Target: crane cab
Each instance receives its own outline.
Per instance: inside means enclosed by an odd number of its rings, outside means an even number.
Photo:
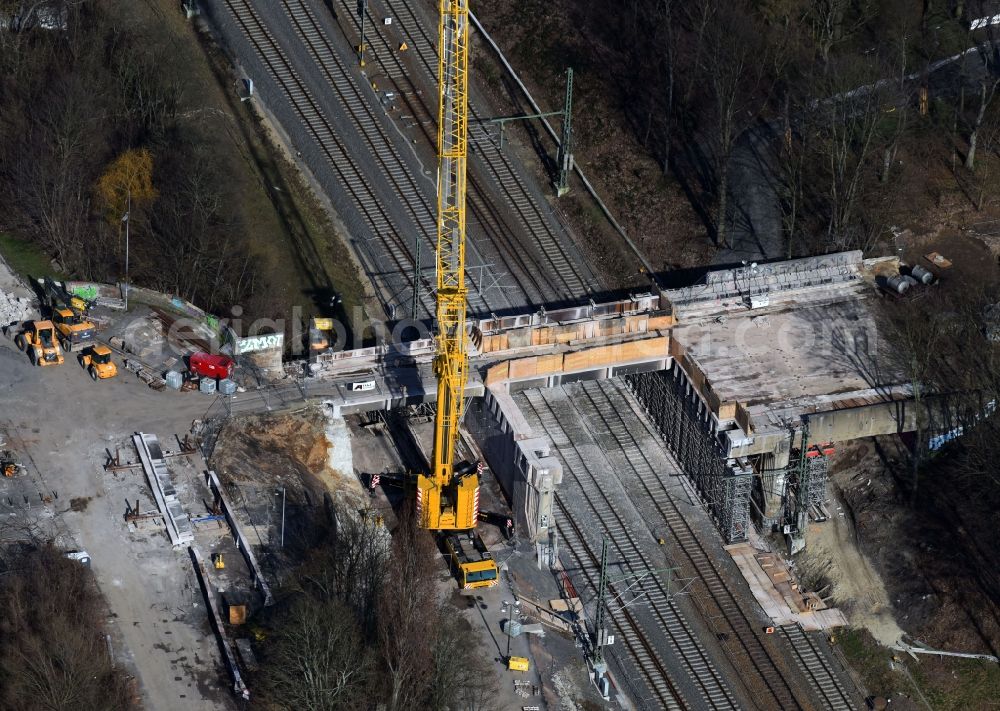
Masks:
[[[454,534],[446,537],[445,544],[449,554],[453,571],[457,577],[461,589],[472,589],[495,586],[498,582],[498,569],[494,558],[476,533],[458,535]]]

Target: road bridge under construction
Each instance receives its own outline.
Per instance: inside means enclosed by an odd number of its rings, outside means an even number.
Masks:
[[[486,388],[475,427],[483,427],[484,452],[508,493],[522,524],[541,542],[554,522],[554,497],[564,473],[554,438],[524,415],[518,393],[592,380],[613,378],[635,399],[698,493],[727,544],[746,539],[752,516],[765,527],[778,526],[794,541],[801,540],[808,509],[825,498],[825,445],[855,438],[909,431],[916,423],[907,383],[887,366],[872,300],[878,297],[876,279],[899,272],[894,259],[864,260],[860,252],[845,253],[709,272],[701,284],[612,303],[478,322],[472,336],[479,349],[476,360]]]
[[[624,300],[472,321],[470,335],[473,370],[465,423],[512,506],[520,530],[535,543],[540,564],[571,566],[578,590],[596,590],[602,540],[608,540],[612,568],[625,575],[674,566],[690,577],[695,595],[676,599],[668,580],[654,574],[627,592],[636,602],[618,609],[611,620],[622,642],[609,656],[630,697],[651,699],[664,708],[856,708],[861,704],[851,685],[823,651],[824,642],[791,629],[780,635],[763,634],[769,618],[739,602],[734,592],[740,573],[723,546],[747,540],[755,527],[782,532],[793,551],[804,545],[809,512],[825,502],[827,457],[838,441],[913,430],[916,419],[909,386],[888,364],[875,310],[879,281],[899,273],[896,259],[863,259],[860,251],[713,271],[693,286],[634,295]],[[434,396],[427,382],[434,344],[428,340],[346,352],[314,353],[310,380],[346,382],[372,375],[378,387],[366,393],[351,392],[330,398],[346,412],[414,404]]]
[[[780,526],[793,542],[802,540],[807,510],[825,498],[825,452],[835,442],[913,430],[916,420],[909,384],[889,367],[874,307],[878,280],[899,273],[895,258],[866,259],[854,251],[709,272],[699,285],[636,295],[624,300],[471,321],[470,336],[473,370],[466,396],[478,400],[468,426],[483,438],[483,453],[512,503],[522,528],[543,543],[554,524],[554,496],[564,475],[553,438],[524,416],[517,393],[593,380],[616,379],[638,402],[668,451],[676,458],[728,544],[746,539],[752,516],[764,527]],[[276,399],[294,403],[320,395],[347,413],[390,408],[433,399],[432,339],[346,351],[315,351],[311,357],[310,377],[291,389],[303,395]],[[267,398],[250,392],[242,400]],[[369,389],[351,387],[370,379]],[[236,409],[257,409],[245,402]]]

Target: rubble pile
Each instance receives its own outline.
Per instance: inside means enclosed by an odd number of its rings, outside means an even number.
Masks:
[[[0,290],[0,326],[5,326],[17,322],[29,320],[34,317],[34,309],[30,298],[17,296]]]

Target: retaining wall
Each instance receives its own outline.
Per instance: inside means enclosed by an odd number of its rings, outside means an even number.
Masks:
[[[543,438],[534,437],[523,416],[504,388],[487,388],[484,397],[474,403],[466,424],[474,435],[497,481],[511,505],[519,531],[527,531],[532,541],[544,541],[553,523],[552,510],[554,492],[562,479],[562,467],[558,459],[550,455],[548,441]]]
[[[128,288],[129,300],[134,302],[167,310],[191,321],[191,326],[202,331],[204,336],[213,341],[213,345],[218,344],[218,349],[231,354],[237,337],[232,328],[225,324],[216,316],[207,312],[182,298],[131,284]],[[65,285],[68,291],[89,301],[99,298],[122,299],[122,285],[116,285],[83,281],[66,281]]]

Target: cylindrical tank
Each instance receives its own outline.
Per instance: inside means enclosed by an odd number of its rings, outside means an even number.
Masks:
[[[167,387],[174,390],[180,390],[183,383],[183,374],[177,371],[168,371],[164,377]]]
[[[235,393],[237,388],[236,382],[227,378],[219,381],[218,388],[219,393],[223,395],[231,395]]]
[[[911,272],[911,276],[923,284],[928,285],[934,281],[935,277],[931,271],[921,266],[917,265],[912,268]]]
[[[909,275],[905,275],[903,278],[911,287],[919,284],[919,282],[913,277]]]
[[[900,294],[905,294],[911,286],[908,280],[902,275],[897,275],[887,278],[886,283],[887,288]]]
[[[199,388],[201,392],[210,394],[216,392],[217,387],[215,379],[206,377],[203,377],[200,382]]]

